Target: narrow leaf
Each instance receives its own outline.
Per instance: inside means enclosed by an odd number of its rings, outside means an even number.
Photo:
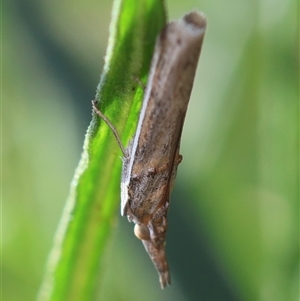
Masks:
[[[38,300],[65,300],[92,300],[95,286],[98,280],[99,262],[101,270],[101,264],[106,245],[111,234],[118,211],[121,164],[119,147],[111,131],[105,123],[94,114],[86,135],[82,156],[72,182],[69,196],[56,235]],[[143,94],[143,90],[137,79],[146,82],[156,37],[166,22],[163,0],[115,0],[109,40],[104,69],[97,90],[96,99],[100,101],[99,108],[113,123],[126,146],[133,135],[135,130]],[[87,106],[91,106],[90,100],[87,100]]]

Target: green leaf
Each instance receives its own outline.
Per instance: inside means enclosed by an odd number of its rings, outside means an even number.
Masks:
[[[86,134],[82,156],[72,182],[69,197],[66,203],[47,266],[45,277],[39,296],[39,300],[91,300],[93,295],[99,269],[99,260],[101,265],[106,247],[113,230],[120,198],[119,193],[121,167],[120,150],[110,128],[94,113],[93,118]],[[143,90],[136,79],[146,82],[156,37],[165,24],[166,18],[163,0],[127,0],[119,1],[115,0],[110,35],[103,73],[97,89],[96,99],[100,101],[100,109],[113,123],[126,146],[133,135],[135,130],[143,94]],[[86,104],[91,106],[89,99]]]

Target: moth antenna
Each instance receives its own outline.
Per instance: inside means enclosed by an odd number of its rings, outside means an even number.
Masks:
[[[144,93],[146,89],[146,85],[140,80],[141,79],[136,76],[131,77],[139,84],[144,91]]]
[[[97,102],[96,100],[92,100],[92,105],[93,109],[98,116],[107,124],[112,131],[114,135],[125,158],[128,157],[125,147],[123,145],[119,135],[116,129],[111,122],[96,106]]]

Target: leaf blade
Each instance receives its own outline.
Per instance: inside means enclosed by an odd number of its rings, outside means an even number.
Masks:
[[[90,300],[94,290],[99,266],[99,258],[103,258],[107,242],[112,231],[116,215],[116,208],[119,202],[119,189],[121,161],[118,157],[117,145],[115,139],[107,126],[94,114],[85,138],[83,153],[70,188],[70,192],[57,233],[46,271],[45,277],[38,300]],[[145,81],[149,68],[156,37],[165,23],[165,13],[163,1],[159,0],[146,0],[140,1],[124,0],[115,2],[105,65],[97,90],[96,99],[100,100],[101,109],[111,120],[126,143],[134,133],[143,92],[134,78],[135,76]],[[150,21],[155,13],[155,23]]]

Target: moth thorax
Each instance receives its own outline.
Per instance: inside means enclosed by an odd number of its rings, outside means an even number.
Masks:
[[[141,240],[149,240],[150,238],[150,233],[148,227],[144,225],[135,224],[134,231],[134,233],[137,238]]]

